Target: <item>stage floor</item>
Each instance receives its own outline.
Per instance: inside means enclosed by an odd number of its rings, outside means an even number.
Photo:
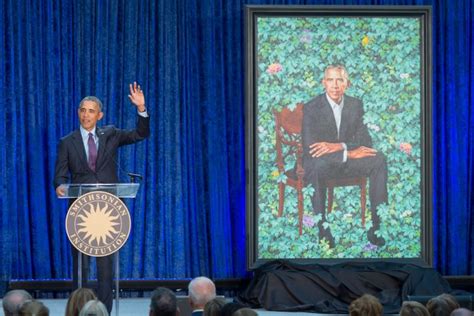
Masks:
[[[125,299],[121,299],[119,303],[119,316],[127,316],[148,315],[149,309],[149,299],[145,298],[127,298]],[[65,311],[66,299],[41,299],[40,301],[42,302],[49,308],[51,316],[63,316]],[[285,315],[298,316],[308,316],[329,315],[327,314],[322,314],[308,313],[296,312],[292,313],[284,312],[279,312],[260,310],[256,310],[259,315],[268,316],[281,316]],[[116,316],[115,305],[111,316]],[[4,316],[3,309],[0,311],[0,315]],[[347,315],[345,314],[331,314],[334,315]],[[186,315],[180,315],[183,316],[188,316]]]

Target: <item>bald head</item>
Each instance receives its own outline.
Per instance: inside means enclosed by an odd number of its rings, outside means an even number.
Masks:
[[[458,308],[451,312],[450,316],[474,316],[474,312],[468,309],[464,308]]]
[[[214,283],[209,278],[205,277],[197,277],[191,281],[188,287],[189,297],[190,304],[193,309],[203,309],[206,304],[207,303],[216,297],[216,289]]]
[[[16,315],[18,314],[20,308],[26,301],[34,299],[32,297],[27,291],[23,290],[13,290],[8,292],[7,292],[3,298],[3,308],[5,316]]]

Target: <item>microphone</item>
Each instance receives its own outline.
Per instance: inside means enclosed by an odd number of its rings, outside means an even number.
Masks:
[[[137,179],[141,180],[143,179],[142,175],[134,173],[127,173],[130,178],[131,183],[135,183],[135,178],[139,178]]]

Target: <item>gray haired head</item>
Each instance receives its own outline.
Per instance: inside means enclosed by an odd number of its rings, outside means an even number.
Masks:
[[[214,283],[209,278],[202,276],[194,278],[189,284],[188,289],[189,298],[194,307],[203,308],[206,303],[207,303],[216,297],[216,289]]]
[[[344,65],[340,64],[329,64],[325,69],[324,74],[324,78],[326,78],[327,73],[330,69],[334,69],[340,71],[341,74],[345,80],[350,81],[349,78],[349,74],[347,70]]]
[[[6,293],[4,297],[2,302],[4,313],[6,316],[13,315],[17,315],[21,306],[22,306],[26,301],[34,299],[32,297],[28,292],[24,290],[19,289],[17,290],[12,290]]]
[[[86,303],[81,310],[79,314],[79,316],[92,316],[90,315],[97,316],[109,316],[109,314],[106,307],[103,303],[96,299],[97,300],[91,300]]]
[[[79,104],[79,108],[81,108],[84,102],[89,101],[93,102],[98,106],[99,110],[100,113],[101,111],[102,113],[103,105],[100,99],[94,96],[87,96],[83,98]]]

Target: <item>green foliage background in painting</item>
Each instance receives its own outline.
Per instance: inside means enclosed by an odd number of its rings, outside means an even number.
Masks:
[[[258,131],[258,258],[418,258],[421,253],[420,234],[421,184],[420,161],[421,134],[420,115],[421,106],[420,49],[420,22],[417,18],[303,17],[265,17],[258,19],[257,61],[258,73]],[[305,103],[324,91],[320,83],[325,65],[342,62],[350,72],[351,85],[346,93],[363,100],[365,112],[364,120],[368,127],[376,149],[387,155],[389,170],[388,186],[389,202],[378,209],[382,222],[380,233],[388,242],[383,247],[375,247],[368,242],[365,230],[371,227],[370,212],[366,214],[366,229],[362,228],[358,188],[335,188],[334,211],[326,217],[337,244],[332,250],[324,241],[318,242],[317,224],[321,217],[313,215],[311,201],[312,187],[305,187],[303,235],[298,235],[297,193],[289,186],[286,191],[283,217],[277,217],[278,205],[278,181],[285,181],[285,176],[278,173],[275,161],[275,139],[273,109],[292,108],[299,102]],[[287,168],[294,168],[294,161],[288,161]]]

